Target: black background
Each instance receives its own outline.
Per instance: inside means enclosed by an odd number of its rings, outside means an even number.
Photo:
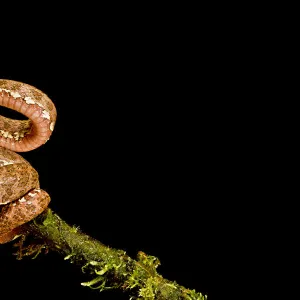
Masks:
[[[163,264],[157,269],[163,276],[187,287],[208,294],[208,299],[234,297],[239,288],[244,296],[255,294],[261,281],[265,289],[267,275],[264,270],[266,266],[278,274],[277,266],[271,254],[283,241],[277,237],[282,228],[282,200],[287,198],[281,191],[277,180],[287,172],[278,173],[278,158],[286,158],[278,149],[289,148],[277,135],[286,135],[278,103],[268,93],[279,88],[269,85],[269,72],[278,66],[273,59],[276,47],[267,46],[273,22],[264,17],[260,7],[238,9],[213,2],[210,9],[177,4],[141,7],[116,5],[110,12],[79,3],[78,12],[74,3],[65,10],[52,6],[40,7],[40,12],[30,16],[25,14],[21,8],[3,11],[2,18],[9,17],[9,22],[3,22],[3,35],[1,49],[0,77],[29,83],[47,93],[58,109],[58,119],[52,138],[42,147],[24,155],[39,172],[41,185],[52,197],[51,208],[69,223],[77,225],[85,232],[112,247],[123,249],[133,258],[139,250],[158,257]],[[85,280],[78,269],[54,253],[31,260],[16,261],[10,244],[0,246],[0,284],[2,295],[13,295],[17,298],[39,299],[43,296],[92,299],[129,299],[128,295],[111,291],[100,293],[79,285]],[[272,237],[276,237],[273,250],[264,249]],[[260,26],[259,18],[267,21],[267,26]],[[14,24],[19,24],[16,31],[10,27]],[[14,11],[13,20],[7,11]],[[277,207],[280,213],[272,211]]]
[[[162,264],[157,269],[161,275],[186,287],[208,295],[211,300],[215,291],[215,282],[224,276],[219,264],[224,258],[228,243],[224,226],[229,221],[223,215],[224,206],[229,207],[232,192],[228,183],[230,159],[227,148],[230,143],[227,127],[230,122],[223,114],[224,105],[217,101],[216,95],[223,87],[213,85],[212,75],[214,71],[211,55],[204,53],[199,56],[196,49],[197,40],[174,25],[168,24],[152,34],[150,29],[144,28],[134,33],[119,27],[116,34],[103,38],[103,31],[94,36],[95,43],[86,44],[86,40],[94,40],[84,35],[70,37],[68,29],[60,33],[65,36],[63,47],[59,42],[52,44],[45,38],[45,43],[36,47],[34,54],[20,51],[17,63],[1,69],[0,78],[20,81],[33,85],[47,94],[56,105],[58,116],[53,134],[48,142],[37,150],[21,154],[39,171],[41,187],[49,193],[52,199],[50,206],[59,216],[110,247],[123,249],[134,259],[139,250],[159,258]],[[12,254],[12,243],[0,246],[0,267],[1,289],[4,294],[13,291],[15,297],[37,299],[41,297],[36,290],[50,297],[77,297],[88,299],[129,299],[128,294],[113,291],[99,292],[80,285],[86,279],[78,268],[53,252],[33,260],[26,258],[18,262]],[[0,109],[13,117],[14,113]]]
[[[51,195],[52,201],[50,207],[65,220],[80,227],[83,231],[112,247],[122,249],[134,258],[139,250],[159,258],[162,263],[158,270],[163,276],[187,287],[207,294],[213,260],[217,255],[209,245],[215,237],[210,233],[214,225],[210,218],[210,202],[215,201],[214,196],[212,156],[210,152],[210,138],[206,128],[210,126],[203,121],[201,115],[206,114],[200,109],[197,99],[190,101],[168,74],[162,76],[160,69],[154,70],[147,64],[138,69],[137,62],[133,70],[133,64],[108,66],[104,71],[100,69],[88,76],[68,70],[54,77],[34,78],[25,76],[1,76],[6,78],[24,82],[35,86],[48,94],[57,107],[58,117],[55,129],[51,138],[44,146],[29,153],[21,154],[39,171],[41,187]],[[14,293],[31,296],[31,289],[38,289],[54,297],[59,292],[61,296],[73,294],[88,299],[97,299],[100,293],[79,285],[85,279],[81,274],[80,270],[55,254],[42,255],[35,260],[27,259],[16,261],[12,254],[12,243],[0,247],[1,261],[1,289],[9,291],[14,286],[18,286]],[[128,295],[111,291],[101,294],[102,299],[128,299]]]

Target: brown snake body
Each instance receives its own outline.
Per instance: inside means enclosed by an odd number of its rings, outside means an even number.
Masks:
[[[0,115],[0,243],[5,243],[13,239],[18,233],[19,226],[31,220],[41,213],[49,204],[50,198],[48,194],[39,187],[38,173],[29,163],[16,152],[23,152],[32,150],[44,144],[49,138],[53,131],[56,119],[56,108],[48,96],[36,88],[27,84],[15,81],[0,79],[0,106],[9,108],[22,114],[28,118],[27,120],[13,120]]]

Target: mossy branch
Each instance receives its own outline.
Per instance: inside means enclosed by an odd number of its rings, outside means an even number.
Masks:
[[[20,240],[16,245],[19,248],[17,254],[19,259],[26,255],[38,255],[43,249],[56,251],[63,255],[65,260],[69,260],[81,267],[82,272],[92,274],[92,280],[80,284],[102,291],[106,289],[117,288],[122,290],[128,292],[130,299],[165,300],[204,300],[208,297],[163,278],[158,274],[156,269],[160,262],[156,257],[147,255],[143,252],[139,252],[136,260],[129,257],[124,251],[111,248],[83,233],[77,228],[69,225],[49,208],[34,220],[24,225],[22,229],[22,236]]]

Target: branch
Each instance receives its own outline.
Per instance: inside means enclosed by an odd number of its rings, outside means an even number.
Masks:
[[[157,273],[156,269],[160,263],[156,257],[147,255],[140,251],[137,256],[137,260],[130,258],[124,251],[111,248],[104,245],[100,242],[83,233],[77,228],[69,225],[49,208],[32,221],[22,226],[22,236],[20,240],[16,245],[18,248],[18,259],[30,255],[38,255],[42,249],[55,251],[60,253],[67,260],[80,266],[82,270],[82,272],[92,274],[92,280],[80,284],[91,287],[89,288],[104,290],[114,288],[118,288],[129,293],[130,299],[165,300],[206,300],[207,296],[202,295],[194,290],[190,290],[166,279]]]

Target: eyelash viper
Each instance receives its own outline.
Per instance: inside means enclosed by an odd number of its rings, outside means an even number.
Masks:
[[[57,114],[56,109],[52,101],[45,93],[30,85],[20,82],[10,80],[0,79],[0,106],[14,110],[29,118],[25,120],[13,120],[0,115],[0,244],[11,241],[18,233],[19,226],[31,220],[41,213],[48,205],[50,201],[50,197],[44,190],[40,189],[37,171],[21,156],[15,152],[24,152],[32,150],[42,145],[48,140],[52,133],[56,120]]]

